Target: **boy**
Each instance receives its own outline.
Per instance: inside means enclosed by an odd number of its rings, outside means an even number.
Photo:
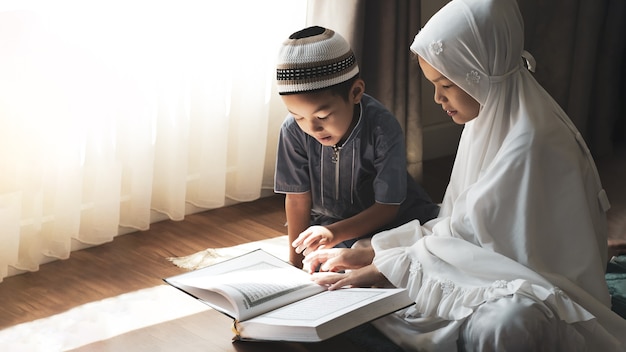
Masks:
[[[365,83],[359,76],[359,68],[351,48],[345,39],[330,29],[315,26],[306,28],[291,35],[283,44],[280,50],[277,67],[277,87],[289,113],[281,128],[277,156],[275,179],[275,192],[286,194],[285,207],[290,247],[289,261],[301,269],[303,256],[319,248],[341,247],[349,248],[359,239],[369,238],[378,231],[398,226],[416,218],[423,223],[435,217],[440,209],[406,171],[406,155],[403,132],[395,117],[376,100],[364,93]]]

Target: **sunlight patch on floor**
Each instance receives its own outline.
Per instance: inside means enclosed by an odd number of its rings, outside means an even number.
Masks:
[[[123,334],[131,331],[205,311],[211,308],[188,296],[168,285],[161,285],[83,305],[53,316],[13,326],[0,331],[0,345],[3,351],[63,351],[75,348]]]

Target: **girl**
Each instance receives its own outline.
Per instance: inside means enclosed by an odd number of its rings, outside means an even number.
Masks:
[[[405,350],[478,351],[576,351],[581,350],[626,351],[626,322],[610,310],[610,299],[604,277],[607,253],[606,211],[609,205],[592,159],[582,138],[565,113],[531,75],[532,58],[523,51],[523,22],[515,0],[453,0],[440,10],[416,36],[410,50],[417,55],[424,76],[436,86],[434,99],[455,122],[464,126],[449,185],[438,217],[422,225],[416,221],[376,235],[372,241],[374,259],[372,264],[346,273],[318,273],[313,279],[334,289],[344,286],[391,285],[408,288],[415,305],[402,312],[377,320],[374,325]],[[307,257],[309,263],[324,263],[329,256],[320,251]],[[347,260],[332,267],[357,267]]]

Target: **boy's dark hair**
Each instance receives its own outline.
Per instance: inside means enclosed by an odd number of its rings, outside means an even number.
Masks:
[[[332,95],[340,96],[345,102],[349,101],[350,90],[354,82],[360,77],[359,73],[352,78],[348,80],[333,86],[321,89],[320,91],[328,90]]]

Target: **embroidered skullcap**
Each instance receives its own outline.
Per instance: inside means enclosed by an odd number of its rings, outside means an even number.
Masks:
[[[315,91],[331,87],[349,80],[357,75],[359,71],[358,64],[349,44],[342,36],[330,29],[317,26],[312,26],[292,34],[281,46],[277,62],[277,80],[278,92],[282,95]]]

